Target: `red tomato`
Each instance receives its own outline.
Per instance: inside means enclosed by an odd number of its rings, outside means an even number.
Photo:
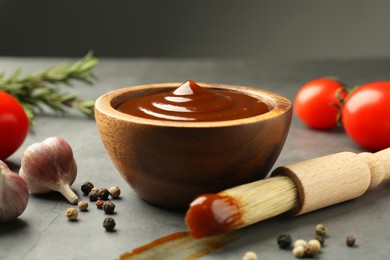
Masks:
[[[336,93],[338,89],[343,88],[343,84],[339,81],[328,78],[319,78],[308,82],[302,86],[302,87],[298,92],[295,98],[294,105],[294,109],[297,116],[305,123],[309,126],[316,129],[329,129],[335,127],[337,124],[337,117],[339,112],[339,108],[341,105],[337,98]]]
[[[377,151],[390,147],[390,81],[381,81],[379,82],[374,82],[363,85],[353,90],[346,100],[342,112],[342,123],[348,135],[358,144],[367,149]]]
[[[0,91],[0,160],[4,160],[16,151],[21,145],[25,139],[28,133],[29,127],[29,121],[25,112],[23,108],[17,100],[13,97],[5,92]]]

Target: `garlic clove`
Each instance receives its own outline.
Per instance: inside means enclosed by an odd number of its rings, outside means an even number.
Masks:
[[[61,193],[70,203],[74,205],[78,203],[79,198],[78,197],[71,188],[69,184],[64,183],[60,183],[62,184],[59,184],[58,189],[54,188],[52,189],[54,190]]]
[[[7,165],[2,161],[0,159],[0,223],[9,221],[17,218],[23,213],[27,206],[29,198],[29,194],[28,187],[25,181],[17,174],[11,171]]]
[[[39,194],[46,193],[50,191],[56,191],[61,193],[72,204],[76,204],[78,201],[78,196],[73,191],[70,186],[76,178],[77,174],[77,165],[73,155],[73,151],[67,141],[60,137],[50,137],[41,142],[33,144],[26,148],[23,154],[21,163],[20,176],[24,178],[28,185],[30,192],[34,194]]]

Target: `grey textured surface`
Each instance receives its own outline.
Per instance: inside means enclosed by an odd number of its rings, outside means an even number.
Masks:
[[[31,196],[27,209],[16,221],[0,225],[0,259],[113,259],[122,253],[162,236],[185,229],[184,212],[175,212],[149,205],[138,198],[122,179],[113,166],[100,141],[94,121],[86,119],[75,112],[68,116],[60,117],[48,114],[38,116],[36,125],[23,145],[8,161],[19,165],[22,151],[26,146],[50,136],[62,136],[71,144],[79,167],[78,176],[72,187],[83,198],[80,191],[81,184],[86,181],[92,181],[96,186],[107,187],[118,184],[122,189],[121,200],[116,201],[117,208],[114,217],[117,224],[116,232],[110,233],[104,231],[102,224],[105,214],[90,204],[89,212],[80,212],[78,222],[68,222],[65,217],[65,210],[70,206],[59,194],[50,194],[39,196]],[[201,59],[197,60],[151,59],[103,59],[96,70],[99,80],[94,87],[75,86],[72,90],[81,93],[84,97],[95,98],[110,90],[136,84],[193,80],[201,82],[231,83],[266,89],[284,95],[292,100],[299,87],[305,82],[315,77],[326,75],[338,76],[353,85],[375,80],[389,79],[390,60],[346,60],[310,61],[298,63],[262,63],[255,61]],[[290,251],[280,250],[276,244],[276,237],[283,233],[290,233],[294,239],[309,239],[314,236],[313,229],[316,224],[324,223],[328,226],[330,235],[318,259],[387,259],[390,252],[388,245],[390,234],[388,223],[390,219],[390,191],[385,183],[361,198],[298,217],[290,217],[282,216],[253,225],[241,231],[243,235],[236,241],[205,257],[205,259],[241,259],[244,253],[249,250],[256,252],[260,259],[295,259]],[[364,151],[352,142],[341,129],[328,132],[319,132],[308,129],[294,117],[287,142],[275,166],[336,152],[347,150],[357,152]],[[64,61],[62,59],[46,59],[0,58],[0,69],[10,72],[20,66],[26,72]],[[346,247],[344,241],[348,234],[357,236],[357,245],[354,249]]]

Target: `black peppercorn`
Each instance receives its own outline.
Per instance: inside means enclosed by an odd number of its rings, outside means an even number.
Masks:
[[[85,182],[83,185],[82,183],[81,190],[83,193],[83,194],[88,195],[90,191],[91,191],[94,186],[91,182]]]
[[[317,236],[313,239],[315,239],[319,241],[321,246],[323,246],[325,242],[325,238],[322,236]]]
[[[348,247],[353,247],[355,245],[356,239],[354,236],[350,235],[346,237],[346,243]]]
[[[115,204],[114,203],[110,201],[106,201],[105,203],[104,201],[103,208],[104,212],[107,214],[113,214],[115,208]]]
[[[97,201],[98,197],[98,193],[95,191],[90,191],[88,194],[89,200],[92,201]]]
[[[98,193],[99,198],[102,200],[107,200],[110,194],[108,190],[104,188],[101,188]]]
[[[289,248],[290,247],[292,243],[292,239],[290,235],[281,235],[277,238],[277,242],[280,248],[285,249]]]
[[[103,227],[107,230],[105,231],[110,231],[114,230],[114,229],[116,225],[116,224],[113,218],[109,217],[106,217],[103,222]]]

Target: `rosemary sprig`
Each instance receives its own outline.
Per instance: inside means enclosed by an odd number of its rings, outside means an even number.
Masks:
[[[91,51],[85,56],[73,64],[64,63],[59,65],[52,66],[44,70],[41,70],[22,76],[20,68],[6,78],[4,73],[0,70],[0,90],[4,91],[16,98],[24,108],[29,119],[30,123],[34,123],[34,117],[37,112],[42,110],[46,107],[59,114],[66,114],[68,108],[72,108],[77,110],[89,117],[93,117],[94,105],[95,100],[83,99],[76,94],[70,94],[61,90],[58,85],[61,84],[72,88],[72,81],[79,81],[91,86],[96,78],[92,70],[98,64],[98,60],[93,55]]]

